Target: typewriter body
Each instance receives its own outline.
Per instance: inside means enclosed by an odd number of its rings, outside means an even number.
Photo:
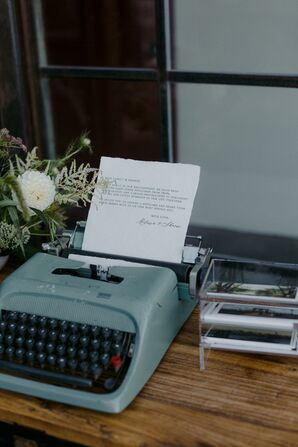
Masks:
[[[58,236],[55,242],[43,247],[48,253],[38,253],[7,278],[0,286],[0,305],[1,311],[0,332],[0,387],[27,394],[110,413],[120,412],[132,401],[153,373],[177,333],[196,305],[198,298],[198,288],[202,272],[208,264],[211,250],[201,248],[200,239],[196,238],[196,243],[185,247],[181,264],[160,263],[153,260],[138,260],[143,266],[117,266],[104,271],[100,266],[69,259],[70,254],[100,255],[96,253],[83,253],[81,249],[85,223],[78,223],[75,231]],[[127,260],[137,262],[137,258]]]

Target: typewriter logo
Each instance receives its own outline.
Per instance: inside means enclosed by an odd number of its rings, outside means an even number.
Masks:
[[[111,298],[111,294],[110,293],[98,292],[97,294],[97,298],[104,299],[109,299]]]

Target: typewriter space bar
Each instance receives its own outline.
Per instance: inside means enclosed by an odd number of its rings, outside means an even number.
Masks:
[[[0,370],[4,369],[8,371],[15,372],[24,375],[34,377],[41,380],[54,382],[63,385],[70,385],[74,386],[87,387],[89,388],[93,386],[93,381],[89,379],[71,376],[71,375],[43,370],[32,367],[26,365],[18,364],[6,361],[0,360]]]

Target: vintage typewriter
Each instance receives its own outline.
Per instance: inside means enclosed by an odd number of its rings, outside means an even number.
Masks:
[[[115,258],[107,254],[85,252],[81,251],[85,222],[79,222],[74,232],[67,232],[58,236],[55,243],[45,244],[44,249],[48,252],[37,254],[7,278],[0,286],[0,306],[1,310],[0,333],[0,387],[35,396],[101,411],[114,413],[122,411],[139,392],[155,370],[175,336],[196,305],[201,274],[209,260],[211,250],[202,248],[200,238],[188,239],[180,265],[163,263],[152,260],[125,259],[129,261],[141,262],[144,266],[122,266],[103,269],[98,265],[70,259],[71,255],[76,254]]]

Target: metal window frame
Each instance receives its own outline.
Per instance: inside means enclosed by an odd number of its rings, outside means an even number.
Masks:
[[[174,31],[173,23],[174,9],[174,3],[170,0],[154,0],[155,8],[156,47],[157,67],[152,69],[140,68],[123,68],[76,66],[48,65],[45,58],[42,31],[42,24],[37,20],[36,11],[31,11],[32,17],[32,22],[35,26],[35,35],[39,36],[37,72],[39,87],[39,94],[40,108],[43,112],[42,117],[43,128],[48,129],[45,133],[43,142],[46,148],[47,155],[54,157],[55,153],[54,134],[52,129],[50,138],[49,132],[53,127],[50,106],[49,90],[46,86],[49,79],[56,78],[104,79],[115,80],[149,82],[156,82],[159,94],[160,133],[161,137],[160,148],[160,161],[175,161],[175,152],[173,142],[175,138],[175,112],[175,105],[173,106],[174,91],[171,87],[181,83],[204,84],[216,84],[271,87],[298,88],[298,76],[292,75],[208,72],[176,70],[171,68],[170,53],[173,42],[172,38]]]

